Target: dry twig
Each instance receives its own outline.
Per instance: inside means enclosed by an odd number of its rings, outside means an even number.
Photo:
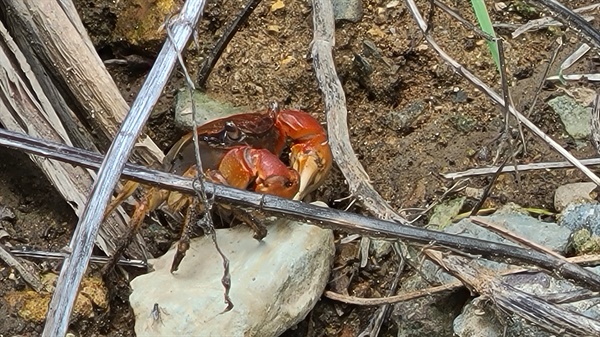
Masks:
[[[600,276],[583,268],[567,264],[561,259],[521,247],[424,229],[329,208],[325,208],[269,195],[259,194],[207,182],[205,188],[209,198],[215,198],[216,202],[258,209],[267,213],[301,220],[326,228],[330,228],[352,233],[359,233],[375,237],[394,239],[401,239],[421,245],[459,250],[468,254],[478,255],[486,259],[513,264],[517,262],[526,265],[535,265],[559,276],[570,279],[595,291],[600,291]],[[63,145],[39,140],[23,135],[0,129],[0,145],[90,168],[98,169],[103,158],[97,154]],[[193,195],[196,194],[192,179],[182,177],[128,163],[123,170],[124,178],[146,184]]]
[[[50,304],[43,336],[64,336],[68,328],[69,318],[82,277],[88,264],[96,235],[109,199],[138,136],[170,75],[177,58],[177,50],[182,50],[191,35],[202,12],[204,5],[204,0],[190,0],[185,2],[178,17],[177,24],[172,27],[173,39],[166,42],[157,58],[152,69],[125,119],[98,172],[98,176],[87,204],[81,215],[70,246],[72,255],[66,259],[58,279],[55,291]]]
[[[434,39],[428,32],[428,25],[420,13],[418,8],[413,0],[406,0],[409,10],[412,14],[427,41],[446,63],[450,65],[455,71],[473,84],[479,89],[490,97],[494,101],[502,106],[507,106],[511,114],[515,117],[532,132],[545,142],[576,167],[596,184],[600,185],[600,178],[585,166],[576,158],[546,134],[538,127],[519,112],[486,84],[478,78],[443,51]],[[597,36],[597,45],[600,45],[600,34],[595,32],[594,36]],[[553,2],[550,0],[544,0],[544,2]]]
[[[327,117],[328,135],[334,158],[348,182],[350,193],[358,199],[372,213],[384,219],[392,219],[401,223],[408,222],[394,210],[388,204],[375,190],[370,183],[370,178],[358,160],[351,146],[347,125],[347,114],[345,94],[335,70],[332,53],[333,48],[335,44],[333,10],[331,0],[313,0],[313,14],[314,34],[311,53],[316,76],[323,95]]]

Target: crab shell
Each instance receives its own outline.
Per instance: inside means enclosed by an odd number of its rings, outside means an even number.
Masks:
[[[210,169],[215,170],[228,151],[235,147],[242,145],[247,145],[253,148],[264,148],[274,153],[277,139],[280,135],[279,130],[274,127],[275,120],[272,112],[254,112],[235,115],[211,121],[197,128],[202,165],[204,170]],[[189,167],[196,164],[194,152],[193,133],[191,132],[179,140],[166,155],[163,166],[164,170],[181,176]],[[233,126],[238,130],[234,131],[229,126]]]

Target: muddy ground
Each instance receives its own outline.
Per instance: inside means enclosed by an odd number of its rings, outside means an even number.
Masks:
[[[337,25],[335,57],[337,70],[347,96],[348,118],[352,145],[375,187],[395,209],[424,208],[438,199],[452,183],[439,174],[492,164],[499,144],[495,140],[503,128],[503,113],[487,97],[450,69],[424,41],[403,2],[365,0],[363,18],[358,23],[342,22]],[[263,2],[231,42],[209,78],[205,91],[215,98],[252,109],[263,109],[271,102],[308,111],[324,122],[322,99],[308,54],[312,35],[311,5],[308,1],[283,0],[285,7],[272,12],[272,1]],[[68,243],[77,218],[27,157],[10,150],[0,149],[0,209],[5,205],[15,211],[15,218],[0,223],[9,234],[11,245],[55,252]],[[529,109],[556,37],[565,36],[565,45],[561,57],[578,46],[580,39],[566,28],[553,28],[526,34],[516,39],[510,37],[511,30],[502,29],[498,32],[506,39],[507,63],[512,96],[518,109]],[[74,1],[102,59],[118,59],[133,55],[151,61],[158,51],[159,44],[133,46],[115,31],[115,25],[128,1]],[[513,175],[501,175],[484,207],[493,207],[512,202],[525,206],[552,210],[553,192],[558,185],[585,179],[573,169],[522,173],[520,186]],[[433,34],[444,50],[494,88],[500,89],[500,78],[483,40],[438,10],[433,15]],[[374,308],[355,307],[323,299],[306,320],[285,336],[356,336],[368,323]],[[76,320],[71,329],[78,336],[133,336],[133,315],[127,304],[127,286],[121,282],[111,298],[109,313],[98,312],[94,318]],[[234,19],[244,1],[226,0],[221,2],[209,1],[199,30],[200,48],[191,47],[185,59],[193,78],[203,57],[209,52],[226,25]],[[172,103],[176,90],[184,85],[181,72],[176,72],[149,121],[147,131],[165,151],[186,131],[174,127]],[[567,135],[558,117],[545,103],[549,98],[562,93],[559,87],[546,83],[531,118],[538,126],[579,158],[593,157],[595,152],[591,144],[579,149]],[[353,277],[347,290],[349,295],[371,297],[384,295],[394,271],[396,260],[389,256],[381,261],[374,261]],[[352,203],[342,174],[336,166],[327,182],[317,193],[317,197],[333,207],[364,213],[360,205]],[[1,298],[0,303],[0,335],[38,336],[43,324],[24,320]],[[132,103],[148,69],[132,64],[107,66],[127,101]],[[143,232],[153,255],[160,255],[176,238],[178,233],[150,222]],[[517,156],[520,163],[561,160],[559,156],[537,138],[525,131],[528,153]],[[521,24],[539,15],[508,1],[509,9],[492,12],[493,22]],[[0,296],[24,288],[23,282],[5,266],[0,271]],[[356,264],[356,242],[339,248],[337,267]],[[597,59],[587,59],[578,63],[573,72],[598,72]],[[460,2],[453,2],[461,14],[474,22],[470,7]],[[388,320],[380,336],[397,336],[397,326]],[[469,180],[469,187],[484,188],[490,180],[489,176]],[[404,125],[397,121],[410,110],[419,112]],[[569,1],[570,8],[577,8],[592,1]],[[359,65],[357,58],[367,62],[372,72]],[[583,81],[570,87],[595,87]],[[56,263],[48,263],[45,268],[56,268]],[[477,201],[469,200],[466,210]]]

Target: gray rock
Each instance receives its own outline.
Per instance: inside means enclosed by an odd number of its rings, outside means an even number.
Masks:
[[[455,317],[459,315],[462,304],[465,301],[462,295],[457,296],[453,293],[444,292],[431,294],[427,296],[394,304],[391,319],[397,326],[398,332],[397,337],[438,336],[452,336],[452,323]],[[402,292],[409,292],[428,288],[432,285],[426,281],[417,274],[410,276],[402,281]]]
[[[571,204],[564,209],[559,220],[559,225],[560,225],[574,232],[583,228],[587,228],[595,235],[600,235],[600,205],[587,203],[589,204]]]
[[[591,120],[592,116],[591,112],[591,108],[587,108],[579,105],[575,99],[565,95],[566,96],[560,96],[550,100],[548,103],[559,116],[565,127],[567,133],[576,140],[587,140],[591,134]]]
[[[382,117],[379,121],[381,124],[391,129],[392,130],[401,132],[406,130],[410,128],[413,123],[425,110],[426,105],[424,101],[416,101],[408,104],[401,110],[397,111],[392,111],[388,114]]]
[[[579,183],[575,183],[563,185],[557,188],[555,192],[554,201],[554,206],[556,210],[561,211],[565,209],[569,203],[590,201],[594,199],[589,194],[598,186],[592,182],[581,182]]]
[[[363,13],[363,6],[361,0],[334,0],[332,1],[334,16],[336,22],[343,20],[350,21],[355,23],[362,19]]]
[[[236,107],[230,104],[219,102],[209,97],[204,93],[198,90],[196,90],[193,95],[198,125],[200,125],[216,119],[222,118],[233,114],[245,112],[246,108]],[[193,127],[193,117],[192,100],[187,89],[181,89],[176,96],[175,111],[175,123],[179,128],[192,129]]]
[[[370,253],[378,260],[391,253],[393,244],[391,241],[371,238],[370,247]]]
[[[391,317],[398,327],[398,337],[444,336],[452,336],[452,320],[458,313],[452,312],[461,307],[455,306],[450,296],[432,295],[410,301],[402,302],[395,304]]]
[[[428,224],[431,227],[442,228],[442,229],[451,224],[453,218],[458,215],[464,204],[466,199],[465,197],[460,197],[450,200],[446,201],[434,207],[433,213],[430,218]]]
[[[457,336],[464,337],[503,337],[502,331],[498,332],[498,327],[501,323],[497,320],[495,316],[489,315],[489,311],[493,312],[493,307],[489,304],[477,298],[470,302],[463,308],[463,312],[454,320],[453,327],[454,332]]]
[[[217,230],[217,239],[222,250],[229,260],[232,284],[230,296],[235,306],[230,312],[224,312],[222,277],[223,270],[222,261],[208,236],[192,240],[190,249],[175,275],[169,272],[174,253],[173,249],[152,262],[155,272],[137,277],[131,283],[133,290],[130,299],[136,318],[135,329],[137,336],[189,335],[198,336],[277,336],[302,320],[318,301],[327,283],[335,251],[332,232],[321,228],[296,222],[281,221],[268,226],[269,232],[263,241],[259,242],[252,238],[253,232],[244,226]],[[151,313],[156,303],[158,308]]]

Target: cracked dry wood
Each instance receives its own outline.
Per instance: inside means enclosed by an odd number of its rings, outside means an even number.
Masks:
[[[74,10],[71,1],[48,1],[26,0],[6,0],[0,4],[6,13],[10,13],[12,28],[20,30],[27,38],[31,47],[40,59],[46,70],[60,84],[59,88],[65,97],[69,97],[76,103],[88,122],[100,133],[106,144],[110,144],[129,110],[128,106],[95,50],[78,16],[74,14]],[[133,154],[151,167],[160,167],[164,154],[148,136],[141,136]]]
[[[318,83],[323,95],[327,117],[328,135],[330,144],[334,158],[341,170],[349,185],[350,193],[358,199],[373,214],[384,219],[390,219],[404,224],[408,222],[394,210],[372,186],[368,175],[358,160],[351,146],[347,125],[347,114],[345,94],[335,70],[332,52],[335,42],[335,29],[332,4],[330,0],[313,0],[313,14],[314,34],[311,53]]]
[[[71,145],[71,142],[62,124],[21,52],[2,23],[0,22],[0,123],[7,129],[29,134],[35,137]],[[90,188],[93,183],[95,175],[93,171],[37,156],[29,155],[33,162],[40,168],[63,197],[79,216],[85,205]],[[127,231],[128,216],[121,210],[110,217],[105,222],[96,241],[97,245],[109,255],[115,248],[115,238],[120,237]],[[127,251],[131,256],[140,257],[145,256],[145,245],[139,235]]]

